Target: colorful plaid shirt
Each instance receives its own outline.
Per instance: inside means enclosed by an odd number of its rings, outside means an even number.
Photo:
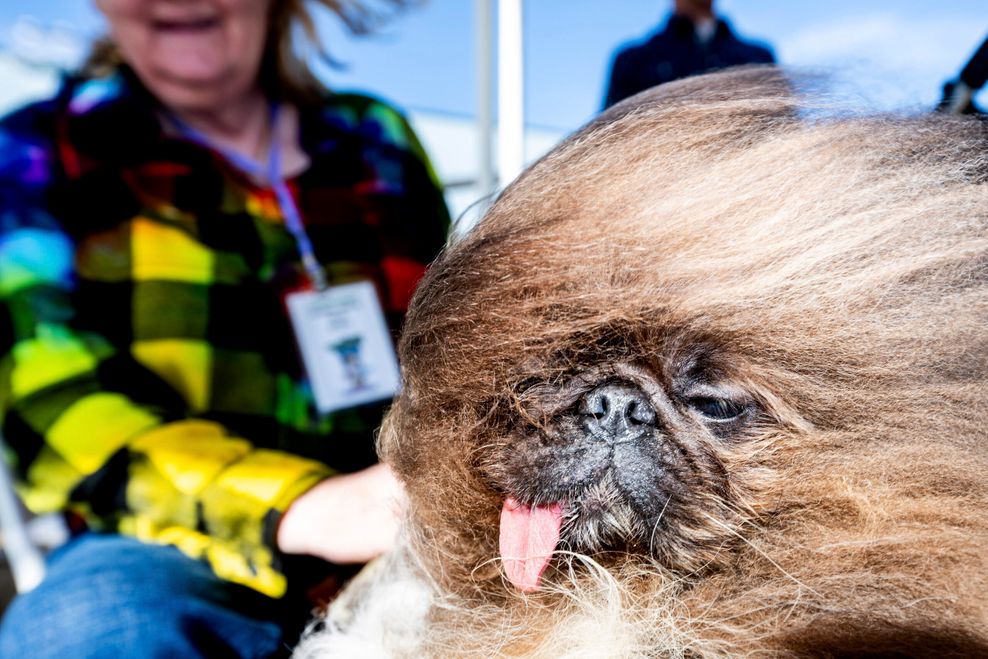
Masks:
[[[24,108],[0,122],[0,404],[3,434],[25,504],[34,512],[67,511],[91,529],[125,533],[147,542],[171,544],[209,563],[219,576],[278,597],[288,585],[272,538],[281,513],[306,489],[335,472],[355,470],[374,461],[372,436],[385,405],[369,405],[323,417],[316,413],[284,307],[284,294],[305,284],[298,253],[271,190],[252,183],[215,152],[163,133],[153,101],[128,71],[107,79],[69,80],[55,99]],[[300,141],[312,164],[290,183],[318,257],[333,282],[373,280],[393,330],[397,329],[417,280],[445,242],[450,218],[425,154],[406,121],[390,106],[364,96],[331,94],[321,106],[300,108]]]

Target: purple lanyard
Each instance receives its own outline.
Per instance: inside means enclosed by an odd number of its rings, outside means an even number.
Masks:
[[[228,162],[241,171],[255,178],[266,181],[274,193],[286,227],[296,240],[302,263],[311,282],[318,291],[328,287],[324,270],[316,258],[312,244],[304,226],[299,209],[285,179],[281,175],[281,150],[275,138],[278,117],[280,113],[280,104],[272,103],[269,120],[271,139],[266,168],[251,159],[217,144],[172,114],[167,115],[169,119],[185,138],[222,155]]]

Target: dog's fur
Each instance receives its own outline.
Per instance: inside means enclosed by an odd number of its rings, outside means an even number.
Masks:
[[[676,82],[616,106],[537,163],[505,192],[476,229],[441,256],[417,293],[400,348],[406,384],[381,433],[381,453],[407,486],[410,504],[402,548],[343,600],[353,618],[309,639],[301,654],[340,647],[342,637],[380,641],[398,656],[988,656],[988,146],[983,125],[959,120],[839,115],[807,106],[790,82],[770,70],[749,70]],[[498,515],[507,496],[532,505],[586,496],[552,484],[554,455],[571,469],[576,464],[565,452],[579,397],[600,381],[634,382],[661,403],[656,441],[675,446],[669,463],[651,462],[663,510],[627,506],[621,486],[595,502],[620,511],[606,524],[580,526],[583,509],[567,510],[561,544],[537,592],[519,594],[503,578],[498,548]],[[410,624],[384,638],[391,621],[408,619],[408,604],[360,616],[367,603],[386,608],[382,594],[407,581],[427,600]],[[701,414],[695,400],[733,400],[728,422]]]

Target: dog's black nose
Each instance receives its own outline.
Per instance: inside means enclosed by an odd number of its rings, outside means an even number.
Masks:
[[[579,412],[585,419],[584,427],[592,437],[613,444],[631,441],[651,432],[656,426],[656,413],[645,393],[636,386],[624,383],[606,383],[585,394],[580,403]]]

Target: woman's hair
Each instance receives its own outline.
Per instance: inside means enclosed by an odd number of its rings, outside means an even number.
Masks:
[[[353,34],[365,34],[378,26],[386,15],[384,11],[372,9],[364,0],[272,0],[267,42],[262,60],[260,74],[263,84],[271,94],[292,100],[303,100],[319,95],[322,86],[308,64],[304,46],[314,46],[317,54],[332,62],[325,48],[321,45],[312,12],[312,5],[320,5],[335,14]],[[96,40],[80,71],[84,77],[104,77],[110,75],[125,63],[117,46],[109,35]],[[383,4],[397,9],[410,4],[415,0],[378,0]]]

